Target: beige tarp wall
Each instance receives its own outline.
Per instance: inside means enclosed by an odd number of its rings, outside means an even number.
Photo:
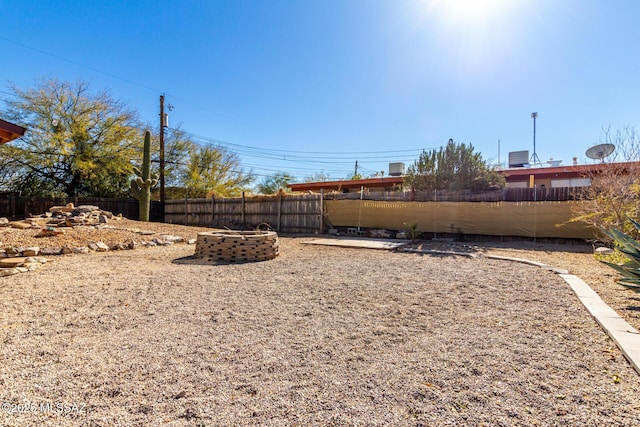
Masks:
[[[326,211],[329,220],[333,226],[376,228],[399,230],[406,229],[405,223],[417,223],[419,230],[425,232],[477,234],[483,235],[564,238],[594,238],[594,233],[586,224],[573,223],[557,226],[566,222],[572,217],[571,208],[575,201],[541,202],[395,202],[356,200],[327,200]]]

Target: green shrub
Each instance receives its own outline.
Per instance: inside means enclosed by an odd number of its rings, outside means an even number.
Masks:
[[[411,241],[415,241],[416,240],[420,237],[421,233],[418,229],[418,225],[416,221],[412,223],[404,223],[405,229],[405,230]]]
[[[627,261],[621,264],[605,261],[600,261],[616,270],[622,277],[618,281],[621,285],[640,293],[640,243],[628,235],[614,228],[611,228],[607,230],[603,230],[614,242],[616,250],[623,254]],[[640,232],[640,225],[638,222],[631,220],[636,229]]]

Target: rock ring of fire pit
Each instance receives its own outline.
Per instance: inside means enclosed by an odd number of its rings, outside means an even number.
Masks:
[[[202,232],[198,233],[196,242],[195,257],[202,259],[208,262],[248,262],[269,260],[275,258],[279,252],[279,243],[277,233],[272,231],[222,231]]]

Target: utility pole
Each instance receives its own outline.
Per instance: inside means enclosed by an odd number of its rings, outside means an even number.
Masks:
[[[357,177],[358,173],[358,161],[356,160],[355,164],[354,179]]]
[[[160,201],[164,206],[165,200],[165,157],[164,134],[164,129],[166,125],[166,122],[164,110],[164,95],[160,95],[160,124],[159,137],[160,149],[159,164],[160,170],[159,174],[160,182]]]

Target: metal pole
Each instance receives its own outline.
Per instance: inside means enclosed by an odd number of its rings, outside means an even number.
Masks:
[[[160,201],[164,207],[165,199],[165,156],[164,133],[165,122],[164,107],[164,95],[160,95],[160,125],[159,136],[160,148],[159,165],[160,169],[159,173],[160,183]]]
[[[536,144],[536,123],[537,113],[533,113],[533,139],[534,157],[537,157]]]
[[[533,120],[533,153],[530,160],[530,164],[534,165],[539,164],[541,165],[540,159],[537,155],[536,146],[536,120],[538,116],[537,112],[530,113]]]

